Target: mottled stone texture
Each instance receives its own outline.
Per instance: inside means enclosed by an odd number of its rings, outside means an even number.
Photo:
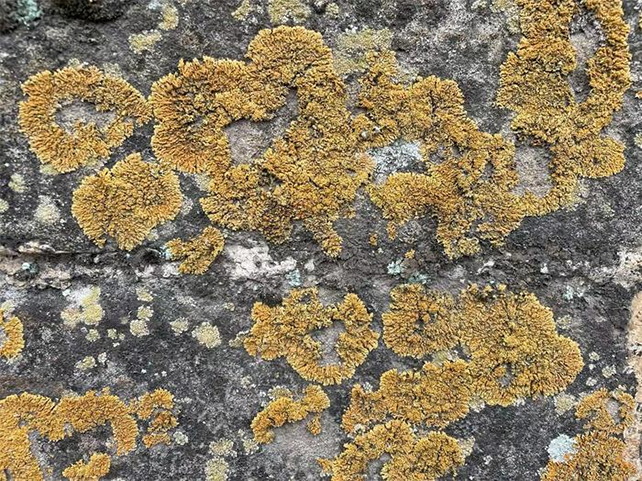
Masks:
[[[154,81],[175,70],[179,60],[207,56],[241,59],[255,33],[272,25],[266,1],[251,1],[248,16],[237,13],[241,0],[50,1],[30,2],[0,1],[0,241],[0,297],[23,322],[26,344],[21,356],[11,364],[0,359],[0,398],[25,391],[53,398],[105,387],[126,400],[160,387],[173,393],[180,411],[173,444],[114,457],[108,478],[132,481],[206,479],[207,461],[225,459],[229,480],[314,480],[321,475],[315,458],[335,456],[349,439],[338,426],[354,382],[377,387],[381,373],[390,369],[418,369],[422,362],[396,357],[381,341],[349,381],[325,389],[332,406],[321,416],[322,434],[313,438],[302,423],[277,429],[275,442],[255,450],[249,445],[251,420],[269,402],[268,390],[277,386],[301,390],[308,384],[283,360],[263,361],[250,357],[235,338],[253,325],[249,314],[255,301],[275,305],[295,286],[318,286],[323,302],[334,303],[349,291],[357,294],[374,314],[374,326],[379,332],[393,286],[409,280],[455,294],[472,283],[506,283],[512,291],[528,291],[553,310],[560,333],[578,342],[586,366],[565,392],[576,397],[596,389],[621,387],[635,396],[635,361],[640,345],[628,345],[631,301],[642,288],[642,162],[635,135],[642,131],[639,98],[642,47],[635,0],[624,0],[626,19],[631,27],[633,85],[607,133],[626,145],[626,168],[607,179],[583,180],[580,197],[574,206],[543,217],[526,219],[500,249],[486,246],[478,256],[449,260],[435,239],[435,222],[429,218],[410,222],[393,242],[387,238],[384,219],[365,194],[357,197],[355,218],[336,223],[345,247],[337,259],[327,257],[307,232],[297,227],[288,243],[270,245],[257,233],[226,232],[226,248],[204,276],[179,275],[176,262],[168,261],[163,246],[170,238],[192,238],[209,224],[197,200],[204,195],[195,176],[180,176],[185,202],[176,220],[163,225],[141,246],[127,254],[111,242],[99,249],[85,236],[71,214],[71,196],[84,176],[96,172],[97,164],[65,175],[52,175],[40,165],[17,126],[18,104],[23,98],[19,85],[33,74],[80,62],[119,74],[147,96]],[[464,93],[467,112],[484,131],[509,134],[510,112],[495,107],[500,65],[520,40],[510,2],[483,0],[340,0],[281,3],[299,4],[292,20],[321,34],[332,49],[344,32],[386,28],[392,32],[391,48],[407,73],[455,80]],[[475,438],[472,450],[454,480],[536,480],[549,460],[549,444],[563,434],[572,437],[581,430],[572,408],[564,411],[555,398],[537,398],[509,407],[486,407],[447,427],[446,432],[457,439]],[[54,470],[50,479],[62,479],[61,470],[105,446],[111,431],[104,427],[54,443],[33,439],[37,459]],[[234,156],[258,155],[286,126],[297,110],[290,105],[272,122],[230,126]],[[104,316],[97,325],[65,326],[60,313],[80,300],[89,286],[98,286]],[[518,168],[528,189],[546,189],[546,151],[518,143]],[[398,144],[373,153],[384,177],[398,164],[408,171],[417,167],[413,145]],[[571,33],[580,56],[589,57],[600,42],[600,31],[589,14],[578,15]],[[103,164],[109,167],[134,151],[150,158],[153,122],[139,129]],[[217,326],[222,343],[202,343],[193,331],[204,322]],[[137,54],[130,46],[130,35],[160,33],[151,47]],[[231,439],[236,454],[213,455],[209,443]],[[177,28],[160,27],[170,4],[178,13]],[[577,97],[586,96],[588,85],[580,73],[572,78]],[[95,367],[83,369],[76,364],[91,355],[96,359]],[[350,90],[357,91],[356,75],[345,76]],[[188,329],[182,334],[173,322],[186,318]],[[378,233],[379,246],[369,244],[371,233]],[[136,329],[142,317],[149,334]],[[414,258],[403,257],[409,249],[416,249]],[[380,479],[375,465],[369,479]],[[138,308],[151,307],[151,318]]]

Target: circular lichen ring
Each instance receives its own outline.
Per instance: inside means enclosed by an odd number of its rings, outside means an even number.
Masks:
[[[28,99],[20,103],[18,120],[20,128],[28,137],[31,149],[43,163],[49,164],[60,173],[70,172],[93,161],[107,158],[115,147],[121,145],[123,141],[133,133],[134,127],[148,122],[151,118],[151,111],[144,96],[123,79],[103,73],[94,66],[88,67],[67,67],[54,72],[44,71],[33,76],[21,86]],[[93,103],[98,113],[109,112],[116,115],[100,127],[95,121],[85,122],[76,119],[74,126],[69,131],[57,121],[57,115],[64,105],[74,101]]]

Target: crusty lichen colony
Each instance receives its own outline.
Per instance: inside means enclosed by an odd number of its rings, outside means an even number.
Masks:
[[[285,357],[294,370],[306,380],[318,382],[326,385],[337,384],[352,376],[358,366],[364,362],[369,352],[377,346],[379,334],[371,328],[372,317],[361,300],[354,294],[347,294],[342,302],[333,306],[323,306],[318,297],[318,291],[314,289],[300,289],[292,291],[288,297],[283,300],[282,306],[270,307],[262,303],[255,303],[252,312],[252,317],[255,323],[249,334],[244,340],[245,348],[250,355],[258,355],[267,360]],[[339,334],[336,344],[336,353],[341,361],[337,363],[322,363],[323,359],[321,343],[310,336],[313,331],[333,327],[333,323],[341,323],[344,331]]]
[[[627,393],[616,390],[612,392],[601,389],[582,398],[576,409],[577,419],[585,420],[584,433],[576,436],[574,443],[574,452],[566,455],[564,460],[560,462],[550,461],[542,477],[542,481],[626,481],[636,474],[634,466],[626,460],[625,452],[626,446],[621,438],[625,430],[633,426],[634,419],[635,403],[633,397]]]
[[[25,345],[23,329],[23,325],[21,321],[18,317],[14,316],[8,317],[0,308],[0,358],[11,360],[17,357],[21,352]]]
[[[603,27],[604,43],[589,61],[587,69],[591,93],[583,102],[576,101],[567,78],[577,68],[576,51],[569,39],[569,25],[578,8],[574,0],[554,1],[518,0],[522,37],[517,50],[502,64],[498,104],[515,112],[511,126],[518,135],[550,150],[549,170],[552,187],[542,198],[529,191],[516,193],[519,178],[515,165],[515,145],[501,135],[482,132],[465,112],[463,94],[455,82],[430,76],[406,86],[398,81],[398,65],[391,50],[371,51],[360,82],[359,105],[364,112],[354,116],[348,109],[345,83],[335,70],[332,53],[319,34],[301,27],[281,27],[261,31],[247,48],[248,62],[210,58],[179,63],[177,73],[168,74],[153,84],[149,103],[124,80],[103,74],[94,67],[77,67],[36,74],[22,86],[29,99],[21,104],[20,124],[40,160],[65,173],[105,156],[139,125],[149,120],[151,107],[156,123],[152,147],[163,169],[207,175],[210,189],[200,204],[214,225],[231,230],[260,231],[268,240],[279,243],[288,239],[294,223],[301,221],[328,255],[336,256],[342,251],[342,239],[333,225],[341,217],[353,217],[356,192],[366,186],[371,199],[389,221],[389,235],[394,239],[398,227],[410,220],[430,215],[437,217],[437,237],[449,257],[475,254],[483,241],[499,246],[526,216],[545,215],[573,203],[580,178],[608,177],[624,167],[623,144],[600,133],[609,125],[630,83],[628,33],[620,2],[593,0],[584,3]],[[226,128],[238,120],[261,121],[273,118],[285,104],[290,89],[297,90],[298,116],[259,160],[243,159],[233,163]],[[394,172],[380,184],[371,184],[373,165],[367,150],[388,145],[398,139],[420,142],[426,173]],[[94,123],[76,125],[70,135],[56,121],[57,103],[73,98],[95,103],[98,111],[116,111],[116,118],[101,129]],[[148,219],[135,218],[133,230],[139,230],[131,241],[118,241],[120,248],[131,249],[151,227]],[[78,219],[85,233],[101,246],[103,241],[97,227]],[[206,262],[196,267],[183,264],[183,273],[202,273]],[[131,183],[144,182],[133,168],[122,177],[131,176]],[[100,198],[100,192],[87,192],[84,203]],[[172,219],[170,214],[155,221]],[[215,257],[213,248],[207,258]]]
[[[32,75],[23,84],[18,123],[36,157],[58,174],[79,172],[70,212],[87,238],[102,250],[111,239],[119,249],[130,252],[156,236],[156,229],[178,218],[186,204],[181,185],[183,178],[199,179],[204,193],[197,204],[207,224],[194,235],[176,228],[164,247],[165,260],[177,261],[180,274],[200,275],[217,268],[216,261],[235,232],[254,232],[273,244],[287,243],[298,226],[312,237],[329,262],[340,262],[346,242],[337,228],[365,205],[387,221],[388,238],[394,241],[407,223],[433,217],[445,262],[502,245],[527,217],[546,216],[576,202],[581,180],[613,176],[625,168],[624,143],[605,133],[631,84],[629,34],[620,0],[515,0],[522,38],[500,67],[497,106],[511,111],[510,135],[483,131],[466,111],[464,94],[454,80],[407,75],[391,49],[392,34],[386,30],[346,35],[339,43],[346,50],[337,60],[320,34],[302,27],[282,26],[262,30],[248,43],[244,60],[215,58],[181,59],[176,69],[153,82],[148,98],[124,79],[93,66],[77,64]],[[276,304],[257,294],[250,316],[252,325],[235,339],[247,362],[283,360],[306,383],[303,389],[285,389],[259,409],[247,428],[253,446],[271,445],[284,425],[303,422],[314,437],[326,431],[322,417],[339,411],[344,444],[330,456],[317,458],[320,469],[334,481],[363,481],[378,459],[382,479],[389,481],[428,481],[456,475],[470,453],[452,426],[487,407],[507,408],[564,393],[585,366],[577,342],[559,333],[554,314],[534,294],[492,282],[489,286],[469,285],[457,292],[410,281],[391,288],[388,308],[378,311],[367,297],[347,288],[341,301],[327,302],[316,283],[302,283],[298,269],[287,294]],[[98,480],[109,475],[116,457],[172,443],[179,420],[173,394],[161,388],[126,402],[107,389],[60,396],[59,401],[26,391],[0,399],[0,480],[46,480],[51,474],[34,448],[34,440],[53,443],[109,424],[115,441],[115,452],[91,452],[54,475],[72,480]],[[599,389],[581,398],[574,413],[585,429],[573,437],[573,449],[561,460],[551,459],[540,471],[542,481],[626,481],[636,473],[625,457],[624,433],[634,422],[635,400],[624,391]],[[297,116],[258,158],[234,158],[228,129],[235,123],[272,121],[287,109],[291,91],[296,95]],[[601,28],[601,43],[587,63],[589,97],[578,100],[570,82],[579,62],[569,31],[580,7],[591,13]],[[521,189],[515,154],[525,144],[545,150],[551,186],[543,195]],[[401,142],[416,143],[422,162],[419,172],[394,171],[375,181],[374,151]],[[60,313],[66,327],[96,326],[106,315],[99,303],[99,286]],[[19,360],[26,340],[21,319],[0,312],[0,362]],[[400,363],[376,374],[377,386],[349,383],[376,349],[389,349]],[[303,23],[312,12],[306,3],[269,1],[271,22]],[[139,127],[154,121],[150,149],[110,158]],[[222,343],[222,332],[207,319],[194,327],[192,335],[209,355]],[[152,307],[143,305],[128,329],[139,341],[148,336]],[[219,453],[206,466],[207,479],[227,480],[229,463]],[[91,120],[65,125],[62,112],[92,105]],[[156,29],[149,38],[133,37],[132,46],[140,55],[162,38]],[[343,406],[335,406],[331,389],[351,385]],[[188,320],[174,317],[172,339],[191,328]],[[316,334],[337,333],[330,357]],[[95,368],[96,360],[89,355],[75,364],[76,372]],[[357,58],[349,55],[359,38],[372,47]],[[347,74],[357,79],[356,106],[352,106]],[[245,19],[255,6],[244,0],[235,14]],[[369,233],[371,247],[381,249],[377,232]],[[418,253],[408,249],[404,259],[412,260]],[[86,339],[100,338],[95,328]],[[414,368],[399,368],[407,360]]]
[[[141,440],[148,449],[159,442],[170,443],[168,430],[176,426],[177,421],[172,412],[174,406],[172,394],[162,389],[146,394],[139,399],[127,404],[107,390],[100,393],[91,391],[81,396],[65,396],[57,402],[47,397],[26,393],[8,396],[0,401],[0,479],[7,479],[4,473],[8,472],[13,480],[20,481],[35,481],[44,479],[44,466],[40,466],[32,451],[31,437],[35,434],[52,442],[59,441],[76,433],[89,431],[110,423],[116,445],[116,456],[125,455],[136,448],[139,435],[139,426],[136,418],[149,421],[147,429]],[[99,479],[109,471],[111,457],[105,453],[93,453],[87,464],[82,460],[64,470],[63,475],[70,479]]]
[[[474,285],[465,290],[455,299],[444,293],[426,292],[420,284],[399,286],[392,292],[391,310],[384,314],[384,340],[387,346],[401,356],[427,357],[450,350],[450,358],[458,357],[454,348],[459,347],[467,359],[426,361],[421,371],[387,371],[381,376],[379,390],[366,390],[360,385],[353,386],[351,401],[343,415],[342,426],[346,433],[356,435],[355,443],[346,445],[343,452],[335,459],[320,461],[325,470],[333,474],[333,481],[362,479],[366,461],[379,458],[385,451],[393,459],[383,467],[382,474],[401,468],[404,474],[388,474],[389,479],[435,479],[464,462],[460,452],[452,448],[451,462],[439,468],[407,458],[408,444],[420,443],[424,448],[428,440],[414,440],[411,426],[436,429],[429,434],[449,446],[459,447],[456,441],[441,430],[467,416],[473,403],[480,400],[489,405],[507,406],[524,399],[557,394],[568,386],[582,369],[583,363],[579,347],[570,339],[557,334],[552,312],[541,304],[533,294],[507,292],[505,286],[481,288]],[[412,329],[416,332],[408,342],[408,334]]]
[[[75,170],[91,162],[108,158],[114,148],[122,144],[124,140],[132,134],[135,128],[151,120],[151,111],[146,99],[142,95],[123,79],[103,73],[94,66],[87,67],[67,67],[55,72],[45,71],[36,74],[23,84],[23,91],[28,97],[20,106],[19,121],[20,127],[29,139],[31,148],[41,161],[52,166],[57,172],[64,173]],[[65,105],[71,105],[73,101],[94,104],[98,113],[115,112],[115,118],[102,127],[94,121],[86,122],[76,121],[70,133],[57,120],[57,113]]]

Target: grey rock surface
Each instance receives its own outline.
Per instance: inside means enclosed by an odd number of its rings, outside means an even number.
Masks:
[[[363,191],[356,200],[356,217],[335,223],[345,243],[337,259],[326,256],[308,232],[297,226],[288,242],[273,245],[256,232],[226,232],[226,249],[203,276],[182,275],[163,247],[169,239],[195,237],[209,222],[197,200],[204,195],[197,176],[180,175],[185,202],[177,219],[159,226],[143,245],[127,253],[110,241],[101,249],[87,238],[71,214],[72,195],[82,179],[136,151],[151,159],[152,122],[138,129],[104,163],[55,176],[42,167],[17,125],[20,84],[37,72],[83,63],[120,75],[147,96],[153,82],[176,69],[179,60],[204,57],[243,59],[248,43],[262,29],[278,24],[298,24],[321,33],[337,57],[341,35],[369,28],[389,32],[391,48],[406,73],[455,80],[465,95],[465,109],[483,131],[510,135],[511,112],[495,106],[500,66],[521,38],[510,2],[475,0],[415,0],[287,1],[284,19],[271,19],[268,2],[231,0],[42,1],[27,2],[0,0],[0,272],[0,302],[23,321],[26,345],[18,359],[10,363],[0,359],[0,399],[25,391],[53,398],[106,388],[127,401],[159,387],[175,396],[178,422],[171,444],[112,457],[111,471],[104,479],[141,480],[313,480],[322,477],[316,458],[336,456],[349,438],[339,426],[354,383],[378,387],[380,374],[390,369],[419,369],[424,362],[396,356],[382,341],[346,383],[324,388],[332,403],[321,419],[323,433],[313,437],[302,423],[277,428],[275,443],[254,446],[249,423],[270,400],[268,392],[278,386],[300,391],[308,384],[283,359],[269,361],[252,358],[237,341],[253,326],[250,311],[257,300],[275,306],[294,287],[319,287],[323,300],[334,302],[348,292],[356,293],[374,315],[374,329],[381,331],[381,314],[389,308],[391,290],[400,283],[415,282],[454,294],[472,284],[507,284],[512,291],[529,291],[554,312],[559,333],[578,342],[586,366],[564,393],[577,399],[602,387],[636,393],[635,358],[641,354],[630,345],[631,301],[642,288],[642,166],[640,104],[634,93],[640,89],[642,42],[638,29],[639,2],[623,0],[630,35],[633,84],[607,132],[626,146],[625,170],[608,178],[582,181],[582,193],[575,205],[545,216],[525,219],[500,248],[486,246],[475,256],[449,260],[435,237],[436,222],[428,217],[406,224],[395,241],[387,238],[385,220]],[[536,480],[549,461],[549,444],[561,435],[573,437],[582,429],[572,410],[558,409],[559,397],[537,397],[508,407],[486,406],[445,429],[455,439],[475,441],[464,465],[449,480]],[[103,427],[54,443],[38,438],[33,441],[39,461],[53,469],[47,479],[62,479],[62,470],[92,452],[109,448],[110,428]],[[228,128],[234,158],[258,157],[296,116],[295,100],[274,121],[262,123],[239,122]],[[417,145],[401,142],[371,152],[377,182],[396,170],[415,171],[421,167]],[[517,161],[521,190],[547,191],[546,151],[517,142]],[[99,303],[105,314],[97,325],[66,326],[60,314],[74,306],[94,287],[100,288]],[[571,33],[578,52],[588,57],[600,40],[600,32],[590,15],[579,14]],[[221,343],[208,349],[194,333],[203,322],[217,327]],[[234,447],[224,455],[213,454],[210,444],[229,439]],[[577,96],[586,95],[586,78],[573,78]],[[356,92],[358,73],[346,73],[348,88]],[[141,308],[151,308],[151,317],[141,322]],[[227,466],[217,478],[216,459]],[[375,464],[368,479],[381,479]],[[378,246],[370,245],[371,233],[378,233]],[[172,322],[187,321],[185,333]],[[71,118],[96,113],[68,112]],[[414,259],[404,256],[414,248]]]

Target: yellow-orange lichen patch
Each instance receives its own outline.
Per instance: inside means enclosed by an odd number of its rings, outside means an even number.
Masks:
[[[86,432],[110,423],[116,444],[116,455],[123,455],[132,451],[136,446],[139,431],[135,415],[142,417],[151,413],[152,406],[161,404],[165,408],[167,399],[166,391],[156,391],[143,397],[129,406],[119,398],[106,390],[98,394],[92,390],[81,396],[64,397],[57,403],[47,397],[26,393],[8,396],[0,401],[0,473],[8,472],[14,480],[35,481],[43,480],[43,473],[39,464],[31,449],[30,435],[36,434],[53,442],[69,437],[75,432]],[[77,477],[71,479],[94,479],[90,477],[82,478],[82,474],[98,473],[109,469],[109,457],[100,455],[91,457],[88,465],[81,462],[67,468],[66,472]],[[162,423],[164,428],[168,424]]]
[[[462,307],[461,343],[470,353],[469,369],[473,379],[476,394],[490,404],[508,405],[520,398],[541,395],[550,396],[558,393],[571,383],[584,366],[578,344],[566,337],[558,335],[552,311],[540,303],[534,294],[526,293],[513,293],[506,291],[505,287],[480,289],[473,286],[460,294],[459,301]]]
[[[473,284],[455,297],[445,293],[426,291],[422,285],[401,285],[392,291],[391,310],[383,315],[385,343],[400,355],[420,358],[459,349],[465,358],[452,361],[427,362],[419,372],[390,370],[382,374],[378,390],[366,390],[360,385],[353,386],[350,405],[343,414],[342,427],[349,434],[358,434],[354,442],[344,446],[342,453],[333,460],[320,460],[325,471],[331,474],[334,481],[363,480],[367,463],[388,453],[392,460],[383,466],[383,479],[406,480],[422,480],[433,479],[448,473],[464,462],[461,449],[453,439],[442,433],[430,433],[424,440],[416,441],[410,426],[441,429],[467,416],[473,403],[482,400],[491,405],[507,405],[521,398],[555,394],[567,387],[581,370],[583,363],[577,344],[557,334],[552,312],[540,304],[534,295],[525,293],[515,294],[508,292],[504,286],[480,288]]]
[[[131,404],[130,408],[140,419],[149,421],[147,432],[143,436],[142,440],[146,447],[151,447],[158,444],[170,444],[171,440],[169,430],[177,426],[178,422],[172,411],[174,407],[174,400],[173,395],[168,391],[161,388],[150,393],[145,394],[137,401]]]
[[[573,452],[566,455],[562,462],[549,461],[541,481],[629,481],[635,473],[635,467],[626,460],[626,445],[620,438],[625,430],[634,423],[634,414],[635,404],[632,396],[618,390],[611,392],[601,389],[583,398],[576,409],[576,416],[580,419],[587,419],[584,429],[588,432],[578,435],[575,439]]]
[[[383,314],[384,342],[399,355],[420,358],[459,346],[470,360],[467,364],[467,371],[474,385],[473,392],[482,399],[491,404],[507,405],[519,398],[555,394],[571,383],[584,365],[576,342],[557,334],[552,312],[540,303],[534,295],[526,293],[515,294],[507,291],[505,286],[481,289],[474,285],[461,292],[456,299],[448,294],[437,292],[427,292],[421,284],[399,286],[393,290],[390,311]]]
[[[98,481],[103,477],[107,475],[111,466],[111,459],[108,455],[101,453],[93,453],[87,463],[81,460],[65,469],[62,474],[71,481]]]
[[[537,145],[549,146],[552,158],[548,166],[553,187],[542,199],[526,194],[522,202],[528,215],[543,215],[570,203],[575,195],[579,177],[592,178],[610,176],[622,170],[624,163],[624,146],[619,142],[601,135],[602,130],[611,122],[613,113],[621,108],[624,92],[631,86],[630,63],[631,57],[627,42],[629,28],[624,20],[621,0],[588,0],[582,4],[594,14],[601,27],[603,43],[588,61],[586,71],[591,91],[584,101],[578,103],[568,80],[570,74],[577,69],[576,50],[570,39],[569,26],[578,9],[575,0],[550,1],[518,0],[517,4],[520,8],[520,23],[523,35],[516,52],[509,55],[502,67],[497,101],[500,105],[516,112],[511,127],[520,134],[531,137]]]
[[[22,351],[25,345],[23,330],[23,325],[19,318],[14,316],[10,317],[5,316],[4,312],[0,308],[0,358],[12,359],[18,356]]]
[[[289,423],[299,422],[311,415],[313,416],[308,423],[308,430],[314,435],[318,435],[321,431],[320,414],[330,406],[330,400],[321,387],[313,384],[305,388],[302,399],[296,401],[291,394],[283,394],[268,404],[266,408],[256,415],[251,424],[251,428],[254,434],[254,439],[260,443],[271,443],[274,439],[273,428],[279,427]]]
[[[206,272],[209,267],[221,252],[224,246],[224,237],[218,229],[210,226],[205,228],[202,233],[194,238],[187,241],[183,241],[179,239],[175,239],[167,243],[166,245],[173,259],[183,259],[179,267],[180,273],[198,274],[202,274]]]
[[[28,98],[20,104],[18,121],[21,130],[28,136],[31,148],[41,161],[52,166],[59,172],[67,172],[75,170],[91,161],[105,158],[133,132],[134,127],[148,122],[151,118],[151,111],[145,98],[125,80],[111,75],[105,74],[95,67],[68,67],[54,72],[48,71],[39,72],[28,79],[21,87]],[[114,112],[116,117],[104,126],[99,126],[93,121],[85,122],[80,119],[76,120],[72,131],[68,132],[56,121],[56,115],[62,105],[74,100],[95,104],[97,112]]]
[[[576,415],[578,419],[586,420],[585,424],[585,428],[591,430],[595,430],[610,434],[622,435],[627,427],[631,426],[634,422],[635,402],[634,398],[629,394],[619,390],[609,392],[605,389],[601,389],[593,393],[582,398],[576,409]]]
[[[154,84],[150,100],[159,123],[156,128],[152,144],[159,159],[175,168],[189,172],[204,172],[211,178],[208,194],[201,202],[206,213],[215,224],[238,230],[257,230],[274,242],[283,242],[288,238],[294,222],[301,221],[329,255],[337,255],[341,249],[341,239],[332,224],[340,217],[350,217],[357,189],[368,181],[373,165],[367,155],[357,151],[358,135],[346,126],[350,120],[344,84],[333,69],[331,52],[318,33],[301,28],[280,27],[261,31],[248,47],[248,63],[208,58],[179,64],[179,74],[170,74]],[[286,102],[289,89],[296,89],[299,114],[282,137],[276,139],[260,160],[233,165],[225,127],[238,120],[260,121],[272,118]]]
[[[513,158],[514,148],[500,136],[484,133],[465,115],[463,95],[455,82],[430,76],[406,88],[395,81],[397,70],[394,60],[388,53],[374,57],[372,68],[361,78],[360,106],[366,109],[366,113],[355,117],[353,128],[362,135],[362,148],[383,147],[398,139],[421,142],[421,152],[427,166],[427,173],[393,173],[382,184],[371,186],[369,190],[372,201],[383,210],[383,216],[391,221],[391,228],[430,213],[438,218],[437,236],[450,257],[473,254],[479,250],[479,240],[485,240],[498,245],[507,234],[517,227],[523,216],[518,196],[511,192],[518,182]],[[433,163],[430,159],[440,155],[441,163]]]
[[[354,441],[345,445],[342,453],[332,460],[320,459],[319,462],[325,472],[332,475],[332,481],[364,481],[368,463],[387,454],[391,459],[384,464],[381,473],[382,478],[386,480],[423,481],[433,481],[443,476],[454,473],[459,466],[463,465],[464,456],[457,440],[442,432],[431,432],[421,438],[414,434],[410,425],[402,421],[392,421],[376,426],[369,431],[356,437]]]
[[[403,373],[396,370],[387,371],[381,376],[379,389],[373,392],[366,392],[359,384],[353,387],[350,405],[343,415],[342,426],[347,433],[353,432],[357,426],[365,426],[383,422],[390,418],[402,420],[414,424],[423,424],[434,427],[444,427],[468,414],[471,395],[471,377],[466,363],[462,361],[445,362],[441,367],[427,362],[420,372],[408,371]]]
[[[575,0],[517,0],[523,36],[516,52],[509,55],[502,67],[498,104],[517,112],[511,127],[536,145],[547,146],[553,156],[548,166],[553,187],[541,198],[529,191],[522,195],[515,194],[518,179],[514,158],[514,146],[500,136],[481,132],[464,111],[462,93],[454,82],[430,76],[406,87],[395,81],[397,69],[392,53],[386,52],[370,56],[371,68],[361,80],[360,104],[367,112],[356,117],[352,126],[363,134],[363,147],[382,147],[398,139],[421,142],[422,156],[427,165],[425,173],[393,173],[381,184],[370,187],[371,198],[391,223],[393,233],[396,225],[430,214],[437,218],[437,237],[450,257],[473,254],[479,250],[479,241],[501,244],[507,235],[517,227],[525,216],[544,215],[572,203],[580,177],[594,178],[614,175],[624,166],[623,145],[615,140],[601,136],[601,131],[611,122],[613,113],[621,107],[623,95],[630,85],[628,33],[620,1],[594,0],[585,2],[586,8],[594,13],[604,32],[604,43],[587,63],[587,71],[591,92],[584,102],[576,102],[568,77],[577,67],[575,49],[570,41],[569,26],[577,7]]]
[[[354,294],[347,294],[342,301],[336,305],[324,307],[318,297],[317,288],[292,290],[279,306],[271,307],[259,302],[255,304],[252,310],[252,318],[255,323],[244,342],[245,348],[250,355],[258,355],[267,360],[285,357],[287,361],[304,379],[325,384],[337,384],[353,375],[357,366],[364,362],[369,352],[377,346],[379,334],[370,327],[372,317],[361,300]],[[335,350],[341,362],[322,364],[322,345],[310,335],[315,331],[332,327],[335,322],[342,324],[345,330],[339,334]]]
[[[73,196],[72,213],[87,236],[100,246],[105,245],[105,235],[113,236],[121,249],[130,250],[140,244],[155,226],[172,219],[179,213],[182,199],[178,178],[173,172],[164,170],[161,166],[143,161],[140,154],[132,154],[109,169],[104,169],[96,175],[85,178]]]
[[[391,302],[389,310],[382,315],[384,329],[383,338],[386,345],[399,355],[422,358],[438,351],[448,350],[458,345],[460,336],[459,329],[460,318],[457,314],[453,297],[446,293],[427,292],[421,284],[407,284],[396,287],[391,293]]]

